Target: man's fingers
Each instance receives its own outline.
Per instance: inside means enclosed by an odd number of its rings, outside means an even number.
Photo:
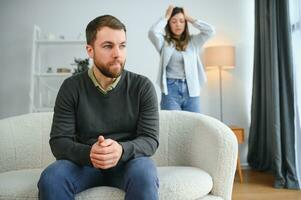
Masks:
[[[102,161],[116,159],[118,158],[118,154],[116,153],[102,154],[98,154],[92,153],[90,156],[91,158]]]
[[[121,156],[122,152],[122,148],[120,144],[119,144],[115,141],[111,139],[105,139],[101,136],[100,135],[98,142],[92,145],[91,151],[90,154],[90,159],[92,163],[95,168],[106,169],[116,166]],[[99,141],[103,141],[100,143],[99,145]]]
[[[111,146],[114,141],[115,140],[109,139],[107,139],[103,141],[100,145],[100,146],[104,147]]]
[[[98,137],[98,144],[101,145],[101,143],[105,141],[105,139],[102,135]]]
[[[108,160],[102,161],[91,158],[91,160],[93,164],[94,167],[103,169],[107,169],[115,166],[117,162],[115,161],[117,160]]]

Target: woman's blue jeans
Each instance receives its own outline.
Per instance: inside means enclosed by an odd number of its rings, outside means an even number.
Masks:
[[[193,112],[200,113],[200,97],[190,97],[186,81],[185,79],[172,79],[168,78],[167,81],[168,95],[163,94],[162,92],[161,101],[161,109],[164,110],[181,110]]]
[[[113,168],[105,170],[96,169],[96,168],[88,166],[80,166],[68,160],[58,160],[46,168],[42,173],[38,183],[39,193],[39,199],[44,200],[74,200],[76,194],[93,187],[102,186],[110,186],[119,188],[125,191],[125,200],[134,200],[138,199],[145,200],[158,200],[158,190],[159,184],[156,167],[153,161],[148,157],[141,157],[139,158],[133,159],[124,164],[120,164]]]

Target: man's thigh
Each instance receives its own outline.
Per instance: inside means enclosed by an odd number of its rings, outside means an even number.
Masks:
[[[87,189],[98,186],[102,186],[104,184],[103,175],[101,171],[101,170],[88,166],[80,166],[68,160],[58,160],[56,161],[50,165],[42,172],[40,180],[42,179],[50,184],[61,184],[62,182],[67,184],[71,184],[71,187],[73,187],[75,194]]]
[[[126,191],[127,184],[128,184],[131,179],[139,184],[139,181],[143,181],[143,179],[147,179],[154,180],[158,183],[157,170],[156,166],[152,159],[148,157],[140,157],[131,160],[122,165],[115,168],[111,169],[109,173],[105,173],[106,179],[110,181],[107,183],[109,186],[116,187],[122,189]]]

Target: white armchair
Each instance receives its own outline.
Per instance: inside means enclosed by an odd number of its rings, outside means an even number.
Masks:
[[[213,118],[204,115],[180,111],[160,111],[160,145],[158,150],[153,157],[157,164],[160,183],[160,199],[165,200],[175,199],[200,200],[231,200],[232,190],[236,165],[238,147],[236,138],[232,131],[225,125],[219,121]],[[38,195],[37,182],[42,171],[47,165],[54,161],[48,142],[53,113],[33,113],[0,120],[0,200],[21,199],[37,199]],[[91,199],[116,200],[124,198],[124,192],[116,188],[106,187],[95,187],[79,193],[76,197],[77,200]]]

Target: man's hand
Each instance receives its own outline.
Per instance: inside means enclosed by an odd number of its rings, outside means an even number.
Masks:
[[[95,168],[106,169],[116,166],[121,157],[122,153],[122,146],[117,142],[111,139],[106,139],[102,136],[99,136],[98,141],[92,145],[92,147],[90,153],[90,158],[92,163]]]

